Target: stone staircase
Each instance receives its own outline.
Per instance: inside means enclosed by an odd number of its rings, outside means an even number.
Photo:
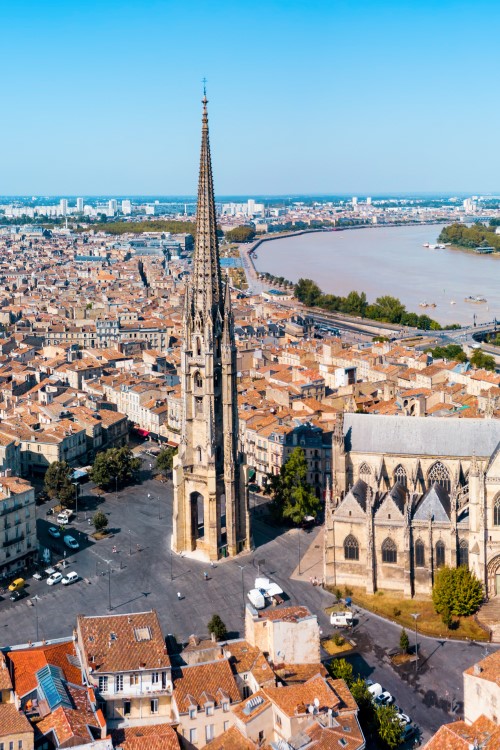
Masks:
[[[477,618],[480,624],[485,626],[491,630],[492,635],[491,640],[494,642],[500,642],[500,596],[498,597],[494,597],[482,606],[477,614]]]

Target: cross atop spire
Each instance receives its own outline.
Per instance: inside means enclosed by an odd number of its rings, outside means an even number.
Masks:
[[[192,280],[194,309],[206,314],[214,315],[217,307],[223,306],[223,299],[220,269],[213,181],[209,140],[208,117],[206,91],[206,80],[203,79],[204,89],[202,121],[202,136],[199,177],[197,208],[197,221]]]

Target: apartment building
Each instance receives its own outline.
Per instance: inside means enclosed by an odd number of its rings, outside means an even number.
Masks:
[[[141,613],[94,617],[81,615],[77,618],[76,637],[75,643],[87,684],[95,691],[110,728],[152,725],[172,720],[171,702],[173,689],[170,662],[158,617],[155,611]]]
[[[34,559],[37,550],[36,535],[35,500],[35,491],[29,482],[14,476],[0,476],[0,577],[9,576],[22,569]]]

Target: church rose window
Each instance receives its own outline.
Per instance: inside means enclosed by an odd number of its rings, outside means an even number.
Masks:
[[[423,542],[420,539],[415,542],[415,567],[425,567],[425,547]]]
[[[387,563],[393,564],[397,563],[397,549],[395,544],[392,539],[386,539],[382,545],[382,562]]]
[[[493,524],[496,526],[500,526],[500,496],[498,496],[495,502],[494,507],[494,513]]]
[[[436,554],[436,568],[444,567],[445,563],[445,544],[440,539],[436,544],[435,550]]]
[[[469,556],[468,543],[465,539],[461,539],[459,543],[458,554],[458,566],[464,566],[468,568],[469,564]]]
[[[344,556],[346,560],[359,560],[359,545],[357,539],[352,535],[350,535],[345,538],[344,543]]]
[[[407,475],[405,469],[400,465],[398,465],[394,472],[394,482],[399,484],[404,487],[408,486],[407,485]]]
[[[451,487],[450,475],[448,469],[440,462],[436,462],[432,467],[429,472],[428,477],[428,481],[429,487],[436,483],[442,487],[449,492]]]

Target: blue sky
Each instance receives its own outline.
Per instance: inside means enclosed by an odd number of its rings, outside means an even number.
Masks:
[[[0,43],[1,96],[0,137],[0,194],[194,194],[196,187],[200,123],[201,78],[207,77],[216,193],[223,194],[345,193],[360,194],[413,191],[500,192],[500,58],[497,40],[500,6],[499,2],[438,0],[357,1],[351,0],[256,0],[249,2],[218,0],[121,0],[73,2],[54,0],[5,0],[2,4]]]

